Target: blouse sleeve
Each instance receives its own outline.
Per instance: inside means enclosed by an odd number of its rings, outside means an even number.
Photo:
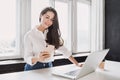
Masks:
[[[62,46],[57,49],[58,51],[62,52],[62,53],[65,58],[69,58],[72,54],[65,46]]]
[[[32,65],[33,65],[37,63],[32,64],[32,59],[34,55],[32,51],[32,45],[30,37],[31,36],[25,35],[24,40],[24,59],[26,63]]]

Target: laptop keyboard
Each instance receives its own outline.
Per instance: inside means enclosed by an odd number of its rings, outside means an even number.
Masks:
[[[78,68],[77,70],[75,70],[65,73],[66,74],[72,76],[74,76],[78,74],[79,70]]]

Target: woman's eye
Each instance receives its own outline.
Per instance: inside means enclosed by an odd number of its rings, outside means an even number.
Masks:
[[[54,21],[54,19],[50,20],[53,21]]]
[[[49,19],[49,17],[45,17],[48,19]]]

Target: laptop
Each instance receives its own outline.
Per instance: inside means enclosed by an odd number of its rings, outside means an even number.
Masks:
[[[60,70],[56,70],[54,71],[53,69],[52,74],[55,75],[56,75],[68,78],[75,80],[84,76],[95,71],[98,67],[99,65],[105,57],[109,50],[110,49],[104,49],[106,50],[97,51],[89,54],[85,61],[84,65],[81,67],[75,69],[71,71],[71,70],[67,72],[66,71],[64,72],[60,72]],[[73,68],[77,67],[78,66],[74,66]]]

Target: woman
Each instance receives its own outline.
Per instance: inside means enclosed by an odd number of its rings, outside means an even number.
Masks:
[[[24,59],[26,62],[26,64],[24,70],[28,70],[39,69],[43,68],[52,67],[52,63],[54,60],[53,55],[52,55],[54,52],[55,51],[51,52],[45,50],[45,49],[50,46],[53,48],[55,49],[53,50],[58,50],[62,52],[64,57],[67,58],[73,63],[78,66],[80,66],[76,60],[71,56],[71,52],[68,51],[63,45],[63,40],[62,40],[59,28],[59,25],[57,13],[55,9],[51,7],[48,7],[46,8],[45,9],[41,11],[39,19],[40,24],[38,25],[33,29],[26,33],[26,34],[24,38],[24,47],[25,51],[23,52],[25,52]]]

